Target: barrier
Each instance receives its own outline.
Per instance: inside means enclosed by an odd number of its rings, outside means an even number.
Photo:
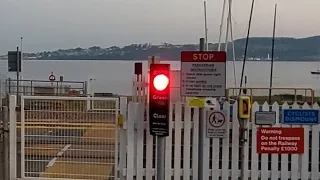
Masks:
[[[23,179],[39,179],[52,178],[75,179],[98,179],[115,180],[118,176],[117,170],[118,162],[118,136],[117,119],[119,111],[119,98],[77,97],[41,96],[22,96],[21,101],[21,110],[18,112],[15,111],[16,96],[10,96],[10,136],[11,140],[10,149],[11,170],[10,174],[12,180],[19,176]],[[96,104],[96,108],[87,110],[88,100]],[[16,163],[17,163],[21,172],[17,172]]]

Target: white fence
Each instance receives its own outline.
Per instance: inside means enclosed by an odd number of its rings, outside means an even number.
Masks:
[[[228,125],[229,137],[222,139],[213,139],[205,138],[204,143],[204,164],[198,164],[198,153],[199,109],[186,107],[182,103],[172,104],[170,120],[170,136],[166,138],[165,163],[166,166],[165,173],[166,180],[192,180],[198,180],[198,173],[199,167],[204,167],[204,172],[203,176],[205,180],[211,179],[216,180],[238,179],[240,175],[239,146],[239,124],[237,118],[237,105],[236,103],[231,106],[226,102],[221,108],[228,112],[229,121]],[[304,154],[300,155],[294,154],[258,154],[256,140],[257,128],[262,126],[255,125],[254,115],[256,111],[269,111],[269,105],[266,103],[262,105],[254,103],[252,109],[252,120],[246,124],[248,129],[246,136],[247,140],[245,147],[244,179],[257,180],[277,180],[281,178],[281,180],[318,180],[320,176],[319,169],[319,137],[320,125],[309,126],[291,125],[280,124],[282,109],[287,109],[292,108],[297,109],[301,108],[306,109],[320,109],[317,104],[311,106],[307,104],[300,106],[297,104],[289,105],[286,103],[282,105],[274,103],[271,110],[276,111],[277,124],[271,127],[304,127]],[[123,137],[127,136],[126,141],[123,138],[120,142],[120,164],[119,168],[122,179],[132,180],[135,179],[140,180],[144,179],[151,180],[155,177],[155,138],[149,134],[148,126],[148,122],[144,120],[144,105],[139,103],[134,103],[130,102],[128,109],[128,117],[126,125],[121,132]],[[124,159],[126,153],[126,162],[121,163]]]

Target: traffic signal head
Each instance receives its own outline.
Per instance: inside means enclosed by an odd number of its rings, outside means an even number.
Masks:
[[[162,74],[159,74],[155,76],[153,80],[153,85],[156,90],[161,91],[165,90],[168,87],[169,83],[169,79],[166,75]]]
[[[239,96],[238,103],[238,114],[239,118],[245,119],[249,119],[251,114],[251,100],[249,96],[247,96],[241,95],[243,96]]]
[[[168,94],[169,96],[170,82],[170,65],[168,64],[151,64],[150,67],[150,85],[149,92],[152,93],[157,94],[161,94],[163,95]]]
[[[170,64],[151,64],[150,67],[149,99],[149,118],[150,134],[156,136],[169,136],[169,122],[170,88]]]

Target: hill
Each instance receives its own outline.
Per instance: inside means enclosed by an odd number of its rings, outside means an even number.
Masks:
[[[85,49],[81,48],[68,49],[64,50],[60,49],[56,51],[48,52],[50,51],[35,53],[25,53],[24,55],[25,59],[58,60],[140,60],[147,59],[148,56],[159,56],[163,59],[170,60],[180,60],[180,52],[184,50],[198,50],[198,45],[194,44],[176,45],[165,43],[161,45],[152,45],[147,43],[145,44],[134,44],[122,47],[113,46],[108,48],[103,48],[96,46]],[[312,36],[314,37],[300,38],[289,38],[283,37],[275,39],[275,60],[295,60],[299,61],[303,60],[307,60],[311,61],[320,59],[320,36]],[[254,60],[264,60],[268,59],[268,53],[271,57],[271,48],[272,38],[266,37],[252,37],[249,41],[247,58]],[[241,60],[243,56],[246,38],[235,40],[235,51],[237,60]],[[230,61],[232,58],[232,44],[228,42],[228,55]],[[218,44],[209,43],[209,50],[217,50]],[[221,49],[224,50],[224,44],[222,44]]]

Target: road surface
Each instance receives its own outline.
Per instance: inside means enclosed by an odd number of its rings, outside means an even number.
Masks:
[[[109,122],[103,123],[97,121],[94,123],[70,123],[66,125],[65,120],[57,121],[56,120],[54,125],[51,120],[43,122],[43,118],[41,121],[32,121],[28,120],[26,125],[25,132],[25,177],[32,177],[64,178],[79,179],[113,179],[114,174],[113,170],[114,166],[116,136],[115,125]]]

